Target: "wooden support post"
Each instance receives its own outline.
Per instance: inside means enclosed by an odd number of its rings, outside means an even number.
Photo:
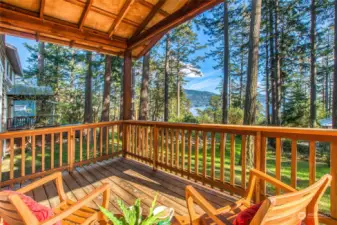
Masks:
[[[124,65],[123,70],[124,74],[123,85],[123,120],[130,120],[132,119],[132,115],[131,111],[132,107],[132,78],[132,60],[131,51],[127,50],[124,55]],[[126,157],[127,147],[127,140],[128,142],[127,134],[127,130],[123,128],[123,157]]]
[[[330,152],[330,161],[331,159],[330,166],[330,173],[332,177],[330,194],[330,198],[331,204],[330,209],[331,217],[335,219],[337,219],[337,203],[336,205],[337,199],[337,141],[335,141],[331,143]]]
[[[255,164],[255,169],[260,170],[261,168],[261,132],[257,132],[255,138],[254,148]],[[260,198],[261,190],[260,181],[258,180],[256,181],[255,202],[258,203],[260,202]]]
[[[157,170],[158,154],[158,129],[155,125],[153,133],[154,132],[153,136],[154,136],[153,148],[154,152],[153,157],[153,171],[156,171]]]

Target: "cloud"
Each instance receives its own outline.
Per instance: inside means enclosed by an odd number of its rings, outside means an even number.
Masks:
[[[203,74],[201,70],[197,68],[196,68],[192,65],[191,64],[187,64],[183,63],[183,67],[184,67],[181,71],[184,75],[185,77],[192,78],[198,78],[203,77]]]
[[[193,90],[206,91],[217,93],[219,93],[219,89],[218,91],[217,88],[221,82],[223,80],[219,77],[211,77],[213,78],[208,78],[196,81],[191,81],[186,84],[184,88]]]

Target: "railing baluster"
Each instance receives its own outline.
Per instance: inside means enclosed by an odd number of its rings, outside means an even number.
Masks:
[[[3,149],[4,151],[3,146],[3,141],[1,138],[0,143],[0,184],[2,181],[2,173],[3,159]]]
[[[120,142],[120,126],[122,125],[118,124],[117,127],[117,152],[121,151],[119,150]]]
[[[100,156],[104,155],[103,154],[103,128],[101,127],[99,128],[100,136],[99,134],[100,138]]]
[[[115,128],[114,130],[115,126],[112,126],[112,153],[116,152],[115,151],[115,145],[114,147],[115,143]]]
[[[90,157],[90,128],[87,128],[87,132],[86,137],[87,146],[86,153],[87,151],[87,156],[86,157],[88,161]]]
[[[199,173],[199,132],[197,131],[195,131],[195,173],[198,177]]]
[[[14,138],[10,138],[10,179],[14,179],[14,153],[15,155],[14,148]]]
[[[225,173],[224,169],[225,161],[225,143],[224,138],[225,140],[225,135],[226,134],[222,133],[220,135],[220,180],[223,184],[225,181]]]
[[[153,152],[154,150],[153,157],[153,170],[155,171],[157,170],[158,154],[158,134],[159,132],[157,127],[154,127],[153,132],[153,137],[154,135],[153,140],[154,140],[153,145]]]
[[[275,168],[276,166],[275,171],[275,177],[280,180],[281,180],[281,140],[280,138],[276,138],[276,160],[275,165],[276,163]],[[280,193],[280,188],[276,188],[276,194],[279,195]]]
[[[179,149],[180,145],[179,147],[180,142],[179,137],[179,129],[176,129],[176,152],[175,167],[178,168],[179,168]]]
[[[191,136],[191,132],[192,134],[191,130],[188,130],[188,174],[192,173],[191,172],[191,161],[192,149]]]
[[[147,158],[149,157],[149,151],[148,138],[149,140],[148,134],[149,130],[148,127],[145,127],[144,132],[145,130],[145,139],[144,137],[145,145],[145,153],[144,157]]]
[[[41,162],[41,169],[43,173],[45,170],[45,136],[43,133],[42,137],[41,148],[42,155]]]
[[[315,141],[310,141],[309,148],[310,148],[309,151],[310,151],[309,154],[309,182],[311,186],[314,182],[315,184],[316,174],[316,146]]]
[[[182,164],[181,166],[183,172],[185,169],[185,130],[182,130],[182,135],[181,133],[182,137]]]
[[[230,183],[233,187],[235,184],[235,136],[236,135],[232,134],[230,136]]]
[[[246,135],[242,135],[241,146],[241,161],[242,165],[241,182],[241,186],[245,191],[246,187],[246,143],[247,137]]]
[[[25,176],[25,157],[26,159],[25,152],[25,137],[22,137],[21,140],[21,175],[22,177]],[[1,152],[3,150],[1,149],[0,149]],[[0,172],[1,174],[1,170]]]
[[[160,158],[161,163],[164,163],[164,140],[165,136],[164,132],[164,128],[161,128],[161,148],[160,155],[161,153]]]
[[[83,156],[82,158],[83,150],[83,131],[81,128],[79,131],[79,138],[80,138],[79,142],[80,140],[79,145],[79,161],[82,162]]]
[[[204,179],[202,180],[206,180],[205,179],[207,175],[207,134],[204,130],[203,135],[203,177]],[[205,183],[205,181],[202,182]]]
[[[291,183],[292,187],[296,188],[297,186],[297,141],[296,139],[292,139],[291,152]]]
[[[55,149],[54,144],[54,133],[51,133],[51,169],[54,169],[54,159],[55,161],[54,154],[54,150],[55,152],[54,147]]]
[[[97,130],[96,126],[93,130],[93,144],[94,146],[93,145],[94,150],[93,148],[94,160],[97,156]]]
[[[105,135],[106,133],[105,141],[106,139],[105,148],[105,154],[108,155],[109,153],[109,133],[110,129],[107,125],[107,127],[105,127]],[[127,149],[128,151],[130,150],[128,149]],[[130,135],[129,136],[130,138]]]
[[[213,131],[211,134],[211,178],[214,182],[215,178],[215,134]]]
[[[36,157],[35,159],[36,155],[36,152],[35,147],[36,149],[35,140],[35,135],[33,135],[32,138],[32,174],[36,173],[35,172],[35,167]]]
[[[149,157],[151,160],[153,156],[154,158],[153,148],[154,142],[153,144],[154,128],[150,127],[150,137],[149,152]]]
[[[59,156],[59,166],[62,167],[63,163],[63,132],[60,132],[59,147],[60,151]]]
[[[173,164],[174,156],[174,141],[173,137],[174,137],[173,129],[171,129],[170,136],[170,146],[171,144],[170,149],[170,166],[173,167],[174,163]]]
[[[169,165],[169,154],[168,156],[169,149],[169,145],[168,147],[169,143],[169,139],[168,141],[169,135],[169,129],[165,129],[165,145],[166,155],[165,162],[166,160],[166,165]]]

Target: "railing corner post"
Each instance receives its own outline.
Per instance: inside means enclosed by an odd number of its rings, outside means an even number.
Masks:
[[[158,154],[158,129],[156,125],[154,127],[154,133],[153,137],[154,141],[153,145],[154,145],[153,163],[153,171],[157,171]]]
[[[254,159],[255,169],[260,170],[261,170],[261,144],[262,146],[261,139],[261,133],[259,130],[256,134],[254,142]],[[256,181],[255,194],[255,202],[258,203],[260,202],[261,192],[261,185],[260,180],[258,180]]]
[[[331,143],[330,152],[330,161],[331,159],[330,166],[330,172],[332,177],[330,195],[330,203],[331,201],[330,212],[331,216],[333,219],[337,219],[337,141],[335,141]]]

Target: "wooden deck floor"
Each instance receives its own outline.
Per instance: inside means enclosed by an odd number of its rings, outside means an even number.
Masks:
[[[176,215],[184,215],[188,214],[186,206],[184,189],[186,185],[191,184],[195,186],[215,207],[220,207],[231,203],[234,199],[224,194],[214,190],[206,188],[192,182],[161,171],[153,172],[152,168],[132,160],[119,158],[102,162],[79,168],[75,168],[73,173],[63,172],[63,178],[65,191],[71,200],[79,200],[98,187],[103,183],[109,183],[111,188],[110,209],[116,213],[120,212],[117,206],[116,199],[122,199],[128,205],[133,204],[138,197],[142,200],[143,213],[147,214],[152,201],[156,193],[158,193],[158,205],[163,205],[174,208]],[[55,184],[50,183],[35,190],[29,194],[36,200],[43,204],[52,208],[59,204]],[[88,206],[96,208],[101,203],[101,199],[97,199]],[[201,208],[196,210],[201,213]],[[19,189],[19,186],[14,187]]]

